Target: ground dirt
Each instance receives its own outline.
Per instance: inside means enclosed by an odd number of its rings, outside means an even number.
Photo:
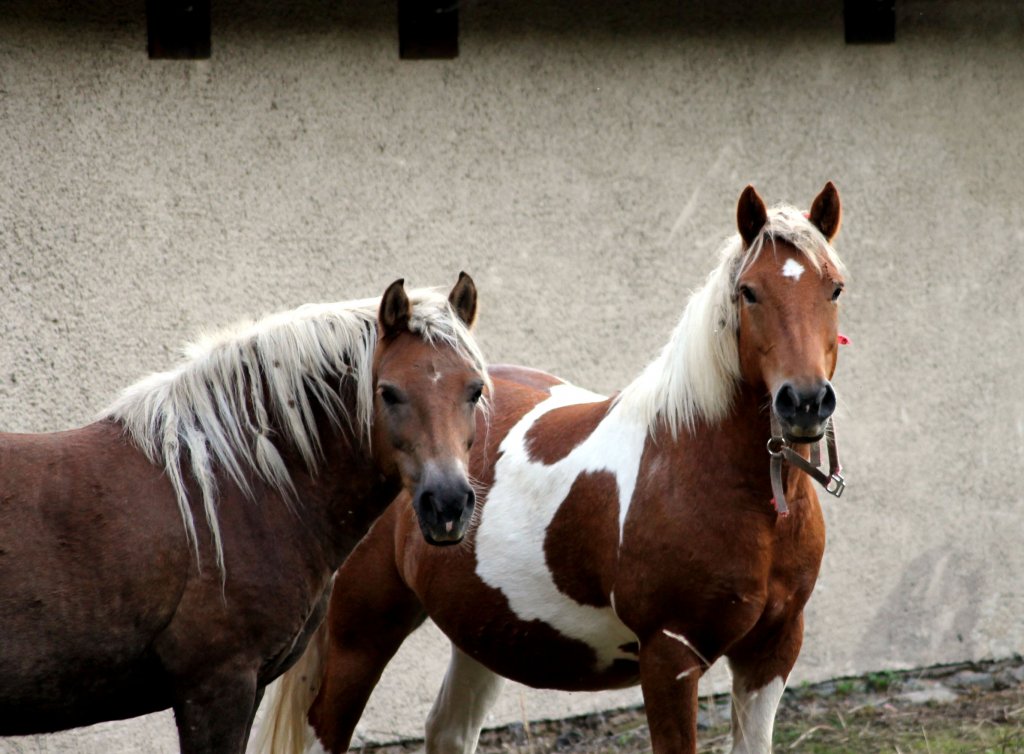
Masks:
[[[789,689],[783,699],[775,722],[774,751],[779,752],[874,754],[882,752],[940,754],[1024,754],[1024,660],[1020,657],[999,662],[952,665],[907,672],[882,672]],[[547,754],[557,752],[576,754],[640,754],[651,751],[648,726],[642,709],[624,709],[563,720],[538,722],[485,731],[477,754]],[[699,722],[699,752],[728,752],[730,746],[728,697],[702,698]],[[366,748],[367,754],[394,754],[422,751],[422,742],[408,742],[391,746]]]

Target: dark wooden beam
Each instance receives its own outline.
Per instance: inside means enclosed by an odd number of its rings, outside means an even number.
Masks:
[[[450,59],[458,56],[458,0],[399,0],[399,53],[401,59]]]
[[[211,54],[211,0],[146,0],[148,51],[150,59],[208,59]]]
[[[845,41],[849,44],[872,43],[893,43],[895,39],[895,0],[844,0]]]

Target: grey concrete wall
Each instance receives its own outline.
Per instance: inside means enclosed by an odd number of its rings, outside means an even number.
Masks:
[[[844,46],[840,2],[690,3],[470,3],[462,12],[462,55],[452,62],[399,62],[392,5],[384,3],[215,3],[213,60],[206,62],[147,61],[141,3],[11,2],[0,12],[0,428],[42,432],[84,423],[128,382],[173,363],[176,347],[198,329],[302,303],[376,294],[398,275],[415,284],[449,284],[461,268],[473,272],[482,293],[480,337],[491,360],[532,364],[604,392],[623,386],[660,347],[731,226],[738,191],[753,181],[769,200],[807,203],[828,178],[839,184],[847,214],[838,247],[851,269],[842,325],[854,342],[842,354],[836,384],[842,398],[840,426],[850,486],[842,501],[825,501],[828,544],[822,576],[809,608],[805,648],[793,681],[1024,651],[1024,498],[1024,350],[1021,346],[1024,226],[1024,9],[1016,3],[900,2],[896,46]],[[445,642],[430,632],[417,636],[390,671],[364,722],[369,736],[416,735],[446,662]],[[52,737],[0,741],[0,751],[172,751],[171,719],[164,715]],[[639,695],[538,694],[508,688],[492,723],[639,700]]]

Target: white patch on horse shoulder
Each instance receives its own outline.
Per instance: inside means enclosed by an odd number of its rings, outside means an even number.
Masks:
[[[791,257],[785,263],[782,268],[781,273],[784,277],[788,277],[798,281],[805,271],[805,267]]]
[[[547,529],[580,474],[599,471],[610,472],[617,482],[620,534],[633,494],[647,432],[646,424],[614,407],[587,438],[564,457],[549,465],[532,459],[526,444],[526,435],[540,417],[559,407],[604,401],[604,397],[569,384],[552,386],[549,397],[531,410],[510,431],[501,444],[493,482],[483,509],[476,539],[477,575],[488,585],[503,592],[512,611],[523,621],[541,620],[569,638],[582,641],[594,649],[600,670],[609,667],[615,659],[636,660],[636,655],[620,648],[638,639],[621,621],[612,607],[597,607],[579,604],[559,590],[547,565],[544,549]]]

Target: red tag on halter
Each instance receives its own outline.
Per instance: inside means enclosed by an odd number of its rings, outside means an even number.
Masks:
[[[851,341],[848,337],[843,334],[839,333],[837,336],[837,341],[839,345],[849,345]]]
[[[778,514],[779,516],[784,518],[789,516],[789,510],[781,511],[779,509],[775,497],[773,497],[770,502],[773,508]]]

